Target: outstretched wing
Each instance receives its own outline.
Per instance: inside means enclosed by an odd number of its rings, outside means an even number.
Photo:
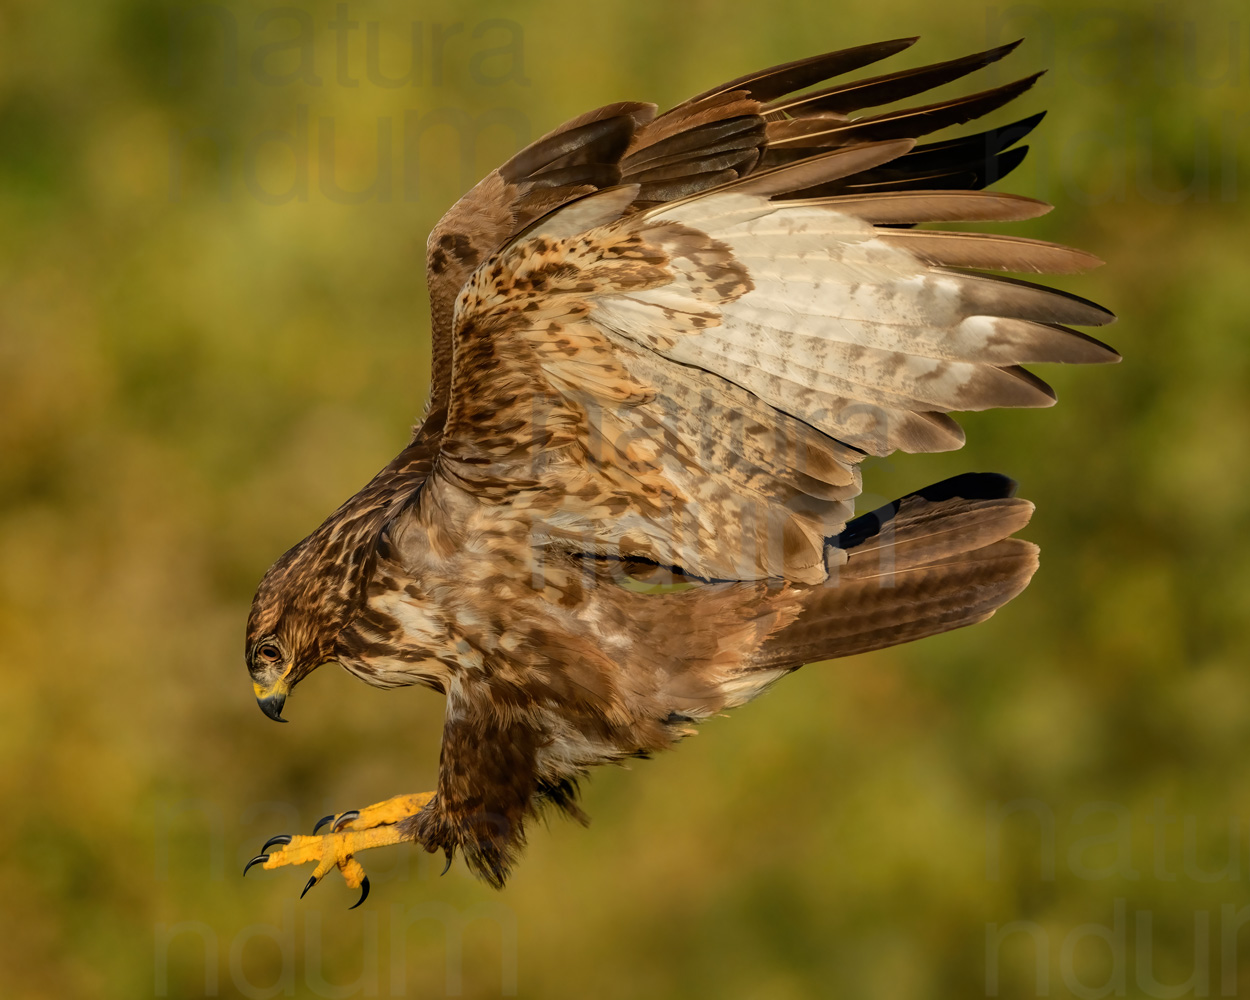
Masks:
[[[918,152],[913,136],[996,108],[1032,80],[922,109],[851,120],[844,110],[910,95],[1003,54],[999,51],[786,100],[779,95],[819,79],[809,59],[704,94],[636,131],[618,168],[625,183],[601,187],[529,222],[473,272],[453,307],[448,417],[441,451],[418,508],[435,538],[448,532],[526,534],[531,544],[614,557],[647,559],[707,579],[783,578],[812,584],[826,577],[826,540],[844,526],[859,488],[857,462],[866,454],[947,450],[963,442],[949,411],[1051,404],[1054,395],[1021,363],[1108,361],[1118,357],[1106,346],[1064,326],[1105,324],[1112,315],[1087,301],[1030,284],[962,270],[1075,271],[1097,262],[1079,251],[1026,239],[906,228],[921,222],[1026,219],[1048,209],[1035,200],[978,191],[924,189],[934,175],[952,175],[970,147],[948,142]],[[747,156],[726,122],[751,119],[764,138]],[[631,111],[578,126],[637,119]],[[974,172],[956,179],[972,188],[988,177]],[[923,155],[918,175],[908,160]]]
[[[824,541],[844,525],[859,484],[855,464],[864,454],[948,450],[963,440],[948,411],[1051,404],[1050,388],[1018,365],[1035,361],[1086,362],[1115,359],[1109,348],[1060,324],[1106,323],[1110,315],[1087,301],[1025,283],[966,273],[952,267],[997,267],[1035,271],[1076,270],[1093,262],[1087,255],[1050,244],[998,237],[876,227],[876,219],[1009,218],[1036,209],[1032,201],[978,193],[856,196],[791,202],[771,200],[774,192],[901,154],[906,144],[891,142],[839,152],[622,219],[619,212],[637,193],[633,186],[602,191],[553,214],[478,270],[457,301],[452,399],[442,449],[422,499],[423,511],[464,509],[467,496],[498,520],[521,519],[539,543],[613,556],[646,558],[708,579],[778,577],[811,583],[825,578]]]
[[[903,38],[819,55],[744,76],[700,94],[656,118],[655,105],[633,102],[612,104],[576,117],[525,148],[475,186],[447,212],[430,234],[427,249],[427,273],[432,312],[433,370],[430,409],[436,411],[446,406],[451,380],[454,301],[474,270],[536,219],[574,199],[620,183],[638,183],[635,207],[648,207],[699,192],[758,170],[807,158],[832,148],[884,138],[922,135],[987,114],[1030,86],[1034,76],[974,95],[851,121],[850,114],[909,98],[1002,59],[1018,42],[958,59],[791,96],[794,92],[864,67],[908,48],[916,38]],[[1008,126],[959,140],[918,147],[885,169],[855,178],[859,190],[909,188],[979,189],[1016,167],[1027,148],[1012,148],[1042,119],[1040,114]]]

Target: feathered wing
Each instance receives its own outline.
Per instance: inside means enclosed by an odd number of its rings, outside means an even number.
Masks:
[[[634,208],[650,207],[700,192],[760,170],[818,155],[825,151],[884,138],[921,136],[950,125],[964,123],[994,110],[1032,84],[1034,76],[973,95],[851,120],[855,113],[907,99],[993,63],[1014,49],[1017,42],[959,59],[795,94],[908,49],[917,39],[903,38],[826,53],[749,74],[693,97],[658,117],[652,103],[618,102],[578,116],[527,146],[463,196],[434,227],[427,244],[427,272],[432,311],[433,375],[430,410],[445,408],[451,385],[453,312],[456,298],[473,271],[533,221],[575,198],[621,183],[638,184]],[[1007,126],[955,140],[920,146],[885,166],[815,192],[981,188],[1013,170],[1028,148],[1015,146],[1042,118],[1039,114]]]
[[[978,190],[1014,167],[1025,150],[1015,146],[1041,115],[972,136],[917,147],[915,137],[985,115],[1028,88],[1035,76],[970,95],[881,113],[855,114],[923,93],[1000,59],[1014,44],[929,66],[830,85],[828,80],[901,51],[915,39],[900,39],[804,59],[730,81],[657,116],[651,104],[616,103],[575,118],[517,154],[459,201],[430,235],[428,260],[434,335],[433,410],[450,412],[436,481],[490,503],[523,494],[538,541],[576,551],[645,558],[712,579],[824,579],[823,541],[847,521],[862,455],[959,447],[963,436],[947,412],[1001,405],[1047,405],[1053,397],[1021,362],[1113,360],[1110,349],[1063,326],[1107,322],[1110,314],[1074,296],[952,269],[1075,270],[1094,262],[1076,251],[1015,238],[913,229],[915,223],[1022,219],[1047,210],[1041,202]]]
[[[456,304],[453,388],[445,439],[424,501],[436,510],[439,490],[452,490],[507,510],[557,547],[612,556],[641,557],[708,579],[780,578],[814,584],[827,576],[825,541],[844,526],[859,485],[856,464],[863,455],[946,450],[963,442],[949,411],[1051,404],[1054,395],[1020,363],[1108,361],[1117,357],[1108,347],[1061,324],[1105,324],[1111,314],[1087,301],[1045,288],[955,268],[1070,271],[1096,263],[1080,251],[1023,239],[893,228],[900,221],[1026,217],[1042,207],[1030,200],[977,192],[889,193],[784,200],[784,196],[834,183],[907,154],[909,139],[853,146],[746,177],[684,199],[622,216],[639,195],[636,184],[604,189],[542,218],[475,272]]]

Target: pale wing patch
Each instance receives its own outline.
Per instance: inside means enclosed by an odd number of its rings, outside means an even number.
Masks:
[[[673,258],[674,281],[661,287],[609,296],[597,302],[594,320],[674,360],[719,374],[767,402],[870,454],[887,454],[893,450],[934,451],[960,447],[964,437],[945,412],[1007,406],[1049,406],[1055,400],[1047,385],[1016,366],[1025,361],[1113,361],[1115,354],[1093,339],[1052,324],[1058,294],[1037,290],[1033,313],[1019,310],[1019,286],[997,281],[998,300],[974,277],[941,269],[936,264],[1070,271],[1096,262],[1087,255],[1048,243],[971,234],[881,230],[856,215],[838,212],[836,199],[791,204],[730,192],[714,194],[653,213],[635,227]],[[709,245],[727,249],[748,276],[740,293],[711,283],[710,276],[681,253],[691,230],[703,233]],[[1105,322],[1104,312],[1078,309],[1077,323]],[[986,201],[1018,215],[1021,206],[988,195]],[[866,207],[862,199],[852,205],[862,214]]]

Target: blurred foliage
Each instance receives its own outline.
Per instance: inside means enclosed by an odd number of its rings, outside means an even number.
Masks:
[[[1240,4],[910,4],[538,3],[209,4],[114,0],[74,5],[9,0],[0,6],[0,571],[0,783],[8,809],[0,849],[0,992],[6,997],[501,995],[530,997],[925,998],[1087,996],[1105,982],[1148,997],[1200,970],[1210,995],[1250,995],[1250,930],[1235,933],[1250,871],[1250,691],[1241,634],[1250,611],[1247,575],[1250,269],[1247,157],[1250,39]],[[519,873],[501,895],[413,850],[368,857],[375,893],[358,912],[334,877],[300,903],[301,872],[237,874],[268,834],[435,781],[442,703],[427,692],[375,692],[328,668],[300,690],[281,729],[256,711],[240,655],[247,604],[262,570],[397,451],[423,402],[429,359],[422,259],[425,233],[465,186],[527,140],[592,105],[634,97],[669,104],[737,73],[822,50],[911,33],[925,36],[897,65],[944,59],[1024,35],[1027,42],[984,85],[1049,66],[1051,71],[1012,111],[1050,110],[1025,165],[1003,186],[1055,202],[1057,211],[1013,231],[1088,247],[1111,263],[1062,284],[1116,309],[1120,368],[1048,372],[1062,396],[1057,409],[972,416],[964,452],[876,461],[868,470],[869,503],[970,468],[1009,471],[1039,508],[1027,535],[1043,544],[1043,567],[1030,590],[988,624],[912,646],[807,669],[662,760],[597,774],[585,790],[592,827],[536,826]],[[483,124],[466,157],[456,119]]]

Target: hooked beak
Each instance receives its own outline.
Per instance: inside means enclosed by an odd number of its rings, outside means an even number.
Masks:
[[[275,721],[284,723],[288,721],[281,714],[289,689],[284,677],[278,679],[273,685],[267,688],[254,681],[253,686],[259,707],[266,716]]]

